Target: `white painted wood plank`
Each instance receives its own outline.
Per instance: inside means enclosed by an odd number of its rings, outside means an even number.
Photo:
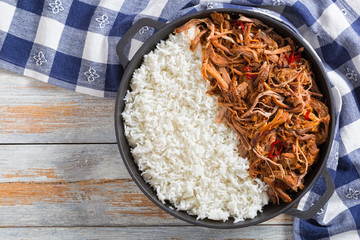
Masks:
[[[211,229],[206,228],[189,226],[175,227],[132,227],[116,228],[112,227],[106,228],[101,227],[99,228],[84,227],[80,228],[14,228],[0,229],[0,234],[2,239],[28,239],[35,240],[39,239],[54,240],[99,239],[103,240],[122,239],[126,240],[131,239],[143,240],[158,239],[174,239],[178,240],[185,239],[244,239],[242,240],[251,239],[276,240],[294,239],[292,230],[292,226],[277,226],[266,226],[262,225],[238,229],[229,229],[225,230]]]
[[[80,226],[89,225],[99,226],[118,225],[124,226],[137,224],[150,225],[183,225],[183,222],[172,217],[161,210],[145,196],[131,179],[120,157],[116,144],[53,144],[49,145],[0,145],[0,227],[16,225],[17,226],[71,226],[75,223]],[[280,216],[265,223],[270,224],[278,223],[291,224],[292,218],[285,215]]]
[[[0,69],[0,143],[89,143],[93,142],[112,143],[116,142],[114,127],[114,108],[115,100],[94,97],[78,93],[35,80],[30,78],[11,73]]]
[[[118,149],[117,144],[52,144],[50,145],[0,145],[0,182],[54,182],[65,181],[69,182],[80,181],[84,181],[94,179],[131,179],[123,163]]]
[[[102,179],[74,182],[58,181],[60,182],[20,182],[0,183],[0,227],[17,226],[110,226],[147,225],[184,225],[185,223],[171,216],[159,208],[146,197],[140,190],[132,180],[111,180]],[[280,216],[265,223],[266,224],[292,224],[292,217],[285,215]]]
[[[183,225],[183,222],[171,216],[154,205],[139,189],[133,181],[129,180],[109,180],[104,179],[75,182],[58,182],[54,183],[38,182],[34,183],[30,182],[4,183],[0,183],[0,227],[19,226],[117,226],[140,225]]]

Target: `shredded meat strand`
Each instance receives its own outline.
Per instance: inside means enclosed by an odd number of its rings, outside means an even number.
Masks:
[[[260,21],[240,15],[234,16],[221,13],[212,13],[209,18],[199,19],[193,19],[176,29],[174,33],[186,32],[192,27],[196,26],[195,37],[191,41],[190,50],[194,51],[197,46],[201,45],[203,54],[202,73],[205,80],[209,81],[211,88],[207,93],[218,97],[219,111],[216,121],[220,123],[224,122],[237,133],[240,142],[239,146],[239,154],[244,157],[248,157],[250,162],[249,172],[251,176],[259,178],[269,185],[268,194],[271,201],[276,204],[282,202],[291,202],[291,192],[304,188],[304,178],[312,165],[319,156],[319,145],[325,142],[327,138],[330,119],[328,108],[322,101],[322,96],[315,82],[315,76],[311,70],[310,63],[301,55],[303,48],[297,46],[292,39],[282,37]]]

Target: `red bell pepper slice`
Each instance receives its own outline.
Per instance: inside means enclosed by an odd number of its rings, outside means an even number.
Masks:
[[[246,74],[246,77],[251,80],[255,80],[257,78],[257,74]],[[249,66],[245,66],[242,70],[245,72],[251,72],[252,68],[251,70],[251,66],[247,65]]]
[[[301,53],[293,52],[292,52],[290,56],[287,56],[285,53],[285,57],[287,60],[289,65],[290,64],[291,64],[302,58],[302,57]]]
[[[282,151],[283,147],[283,145],[282,141],[278,140],[274,141],[271,145],[269,154],[269,158],[272,159],[280,155]],[[274,148],[277,147],[277,150]]]
[[[234,28],[238,28],[240,26],[243,32],[245,30],[244,25],[241,21],[235,20],[236,21],[231,21],[232,24]]]

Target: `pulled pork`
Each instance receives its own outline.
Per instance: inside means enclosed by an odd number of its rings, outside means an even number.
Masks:
[[[330,118],[327,106],[321,101],[322,95],[319,91],[308,61],[301,56],[303,48],[298,48],[290,38],[283,38],[257,19],[253,19],[240,15],[232,16],[228,14],[214,13],[208,18],[191,20],[174,31],[175,34],[195,27],[195,36],[191,41],[190,50],[194,51],[199,44],[202,46],[203,57],[202,70],[203,77],[210,83],[211,89],[206,93],[218,96],[219,112],[216,121],[220,123],[225,122],[236,132],[240,141],[239,152],[241,156],[248,157],[251,165],[249,171],[250,175],[259,178],[268,184],[268,194],[271,202],[279,204],[280,200],[291,203],[290,191],[297,191],[303,188],[304,178],[312,164],[317,160],[319,153],[318,145],[322,144],[327,138]]]

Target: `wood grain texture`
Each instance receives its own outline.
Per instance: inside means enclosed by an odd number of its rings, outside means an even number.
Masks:
[[[175,224],[179,225],[183,225],[184,223],[174,218],[155,206],[136,186],[134,182],[130,180],[93,180],[77,182],[57,182],[53,183],[39,182],[33,183],[29,182],[23,183],[0,183],[0,210],[1,214],[0,223],[1,226],[116,226],[139,225],[143,226],[150,225],[171,225]]]
[[[0,226],[6,227],[13,226],[123,226],[134,225],[139,226],[188,225],[188,224],[171,216],[159,208],[146,197],[131,180],[91,180],[93,181],[47,183],[43,182],[11,183],[0,183]],[[281,224],[285,226],[292,226],[291,216],[281,215],[264,223],[266,225]]]
[[[122,161],[118,148],[116,144],[62,144],[50,145],[42,144],[40,145],[0,145],[0,182],[57,182],[65,181],[69,182],[80,181],[84,181],[94,179],[131,179]]]
[[[0,229],[0,233],[3,239],[28,239],[35,240],[39,239],[54,240],[95,239],[105,240],[120,239],[128,240],[129,239],[145,240],[158,239],[165,239],[180,240],[191,239],[195,240],[200,239],[246,240],[261,239],[265,240],[284,239],[294,239],[291,226],[257,226],[239,229],[220,230],[189,226],[175,227],[148,227],[144,228],[138,227],[131,227],[115,228],[111,227],[107,228],[18,228]]]
[[[0,219],[0,226],[10,226],[14,225],[25,226],[72,226],[74,220],[78,226],[90,225],[97,226],[113,225],[123,226],[127,224],[158,225],[181,225],[186,224],[165,213],[145,196],[131,179],[120,157],[116,144],[59,144],[54,145],[0,145],[0,161],[1,165],[0,182],[0,209],[2,213]],[[292,217],[285,215],[280,215],[264,224],[291,224]],[[30,215],[34,211],[37,215]],[[49,216],[45,220],[42,216]],[[36,218],[41,215],[41,219]]]
[[[218,230],[195,227],[173,217],[160,209],[146,197],[131,179],[120,157],[116,143],[113,118],[114,113],[114,100],[87,96],[14,74],[4,70],[0,70],[0,220],[0,239],[152,239],[292,239],[292,217],[283,214],[260,225],[236,230]]]
[[[0,113],[1,117],[0,132],[0,143],[93,143],[97,142],[102,143],[116,143],[114,128],[114,114],[115,100],[99,98],[77,93],[57,87],[32,79],[13,74],[3,70],[0,70],[1,79],[0,84]]]

